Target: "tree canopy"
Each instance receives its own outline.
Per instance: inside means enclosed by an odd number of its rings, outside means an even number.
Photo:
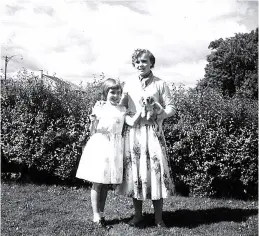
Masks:
[[[212,50],[211,54],[207,56],[208,63],[205,68],[205,77],[198,83],[198,87],[210,87],[218,89],[225,95],[233,96],[235,94],[239,94],[246,97],[256,99],[258,98],[258,73],[257,75],[258,67],[258,28],[248,33],[238,33],[233,37],[222,39],[222,38],[212,41],[208,47]]]

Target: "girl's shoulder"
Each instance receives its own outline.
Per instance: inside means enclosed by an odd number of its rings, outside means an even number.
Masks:
[[[101,107],[106,104],[106,101],[102,100],[98,100],[98,102],[97,100],[94,106],[99,107]]]
[[[95,103],[94,108],[95,109],[99,109],[103,108],[103,107],[106,103],[106,101],[100,100],[99,100]]]
[[[159,78],[160,77],[153,76],[153,82],[160,86],[164,86],[165,82],[165,81]]]
[[[154,76],[153,78],[153,82],[156,84],[156,88],[162,93],[168,88],[168,86],[167,82],[162,79],[161,79],[158,77]]]

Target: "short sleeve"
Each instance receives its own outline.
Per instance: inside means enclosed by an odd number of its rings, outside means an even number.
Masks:
[[[123,87],[122,95],[121,97],[120,104],[121,106],[125,106],[127,109],[128,105],[128,86],[126,82]]]
[[[162,100],[164,106],[166,107],[167,106],[173,106],[173,102],[169,88],[166,83],[167,82],[163,82],[161,90],[162,90],[161,94],[162,98],[163,102]]]
[[[124,108],[128,107],[128,93],[127,92],[123,92],[122,95],[120,102],[120,105],[126,107]]]
[[[105,103],[104,101],[97,101],[92,109],[92,111],[91,115],[95,115],[97,118],[101,116],[100,115],[102,108]]]

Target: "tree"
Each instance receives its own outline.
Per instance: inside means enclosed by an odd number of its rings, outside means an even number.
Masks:
[[[258,28],[248,33],[239,33],[232,37],[224,39],[221,38],[211,42],[208,48],[212,50],[210,55],[207,56],[208,63],[205,68],[205,77],[198,83],[198,87],[204,88],[205,87],[210,87],[218,89],[225,95],[233,96],[235,93],[249,98],[258,99],[258,77],[257,73],[258,67]]]

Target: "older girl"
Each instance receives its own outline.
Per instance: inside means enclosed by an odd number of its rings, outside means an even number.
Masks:
[[[124,91],[121,102],[121,104],[127,107],[129,112],[135,113],[142,109],[140,101],[148,97],[153,99],[163,107],[159,112],[152,112],[154,119],[147,119],[147,117],[141,117],[138,124],[134,127],[130,127],[125,134],[125,149],[123,181],[119,188],[119,193],[133,198],[135,213],[133,218],[130,222],[131,225],[136,225],[142,221],[142,200],[152,199],[155,213],[155,221],[158,226],[165,226],[162,217],[163,198],[166,198],[174,193],[174,186],[172,182],[166,151],[165,141],[162,129],[162,121],[174,114],[174,108],[169,89],[164,81],[153,75],[151,69],[155,64],[155,58],[149,50],[142,49],[138,49],[133,52],[132,63],[138,73],[139,77],[131,80],[125,84]],[[157,129],[154,123],[159,126]]]

